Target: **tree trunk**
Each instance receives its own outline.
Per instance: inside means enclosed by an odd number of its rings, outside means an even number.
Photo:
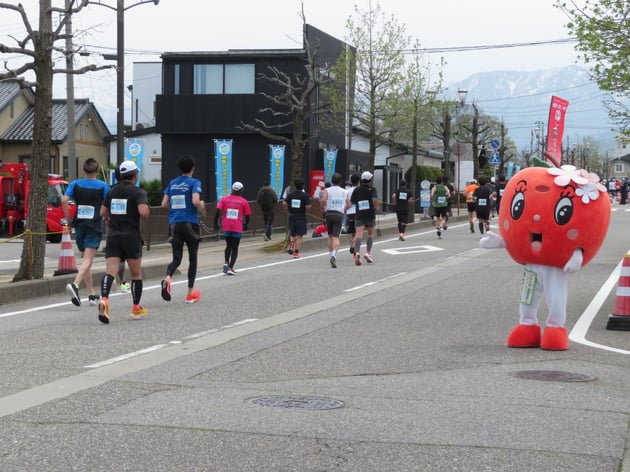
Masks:
[[[32,236],[32,248],[28,243],[28,235],[23,246],[21,262],[13,281],[44,278],[44,262],[46,247],[46,221],[48,190],[48,176],[51,142],[52,118],[52,96],[53,70],[51,57],[53,44],[51,0],[40,0],[40,14],[39,31],[34,33],[35,49],[34,68],[37,84],[35,94],[33,139],[30,178],[31,183],[28,198],[28,215],[26,221],[26,229]]]

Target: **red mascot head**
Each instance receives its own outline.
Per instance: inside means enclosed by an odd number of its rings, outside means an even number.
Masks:
[[[506,243],[506,248],[511,257],[518,263],[523,264],[531,263],[563,268],[577,248],[583,251],[583,267],[593,258],[603,243],[610,222],[611,206],[606,189],[599,181],[598,176],[568,165],[564,165],[559,168],[531,167],[522,170],[510,179],[503,193],[499,213],[499,222],[500,232]]]

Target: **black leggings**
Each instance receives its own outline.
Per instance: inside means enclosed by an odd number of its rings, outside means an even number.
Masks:
[[[232,236],[226,236],[225,239],[226,243],[226,247],[224,253],[224,259],[226,264],[228,264],[229,268],[234,269],[234,268],[238,255],[239,246],[241,238]]]
[[[198,225],[190,223],[175,223],[170,226],[170,241],[172,245],[172,254],[173,258],[171,263],[167,266],[167,275],[172,276],[181,263],[183,256],[183,248],[185,243],[188,250],[189,257],[188,276],[188,288],[193,288],[196,279],[198,252],[200,235]]]

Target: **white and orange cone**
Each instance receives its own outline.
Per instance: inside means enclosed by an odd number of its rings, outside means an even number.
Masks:
[[[72,242],[68,226],[63,225],[60,253],[58,264],[58,269],[54,272],[54,276],[77,273],[78,271],[75,259]]]

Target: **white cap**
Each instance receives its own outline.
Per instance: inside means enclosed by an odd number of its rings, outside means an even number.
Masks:
[[[126,174],[132,173],[138,170],[138,168],[135,162],[130,160],[125,160],[127,161],[122,162],[119,167],[119,172],[121,175]]]
[[[243,185],[242,183],[237,181],[233,183],[232,188],[233,191],[239,191],[243,189]]]
[[[366,171],[361,174],[361,180],[365,181],[369,181],[372,180],[373,176],[373,174],[368,171]]]

